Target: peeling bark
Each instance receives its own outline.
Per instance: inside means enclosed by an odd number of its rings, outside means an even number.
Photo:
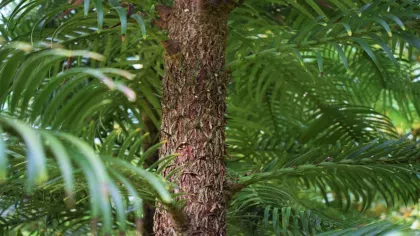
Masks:
[[[225,113],[226,107],[225,100],[228,75],[224,70],[226,41],[227,37],[227,18],[232,6],[225,1],[215,2],[211,0],[175,0],[173,9],[160,8],[162,25],[168,28],[169,40],[162,43],[165,49],[165,64],[166,74],[163,80],[163,86],[161,140],[167,140],[166,144],[160,149],[160,158],[177,152],[179,156],[164,170],[165,177],[175,169],[179,168],[178,174],[171,176],[169,180],[177,185],[180,192],[185,193],[177,200],[185,200],[185,206],[183,210],[185,222],[181,225],[174,220],[172,215],[159,204],[156,211],[154,229],[155,235],[226,235],[226,203],[224,195],[225,183],[225,163],[224,159],[225,151]]]

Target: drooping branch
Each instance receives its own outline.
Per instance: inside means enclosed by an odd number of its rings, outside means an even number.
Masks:
[[[351,39],[357,38],[361,38],[369,36],[376,33],[382,32],[383,28],[382,26],[374,26],[367,29],[359,29],[355,31],[354,30],[351,34],[345,33],[339,35],[326,37],[319,39],[315,40],[311,40],[296,42],[286,42],[276,47],[262,50],[258,52],[248,55],[243,58],[237,59],[230,62],[226,67],[229,68],[237,63],[242,60],[251,60],[258,56],[267,54],[278,53],[279,51],[291,49],[291,48],[298,49],[308,49],[312,47],[320,46],[325,45],[332,43],[349,43]],[[400,26],[396,22],[388,25],[393,31],[393,29],[397,30]],[[418,22],[414,21],[406,22],[406,25],[414,27],[418,25]]]
[[[270,172],[258,173],[252,174],[254,175],[244,177],[240,180],[228,183],[225,193],[225,197],[226,201],[230,201],[234,195],[249,186],[255,184],[266,181],[275,180],[280,180],[286,178],[301,178],[309,175],[309,173],[321,176],[323,175],[325,171],[342,171],[355,170],[359,171],[367,168],[370,172],[380,174],[379,170],[382,171],[386,169],[390,171],[395,171],[395,173],[415,174],[418,170],[420,162],[417,157],[418,153],[412,153],[413,156],[409,156],[404,158],[395,158],[388,160],[376,160],[372,159],[370,163],[366,164],[369,160],[357,161],[345,160],[345,163],[338,163],[326,161],[318,164],[319,165],[300,165],[296,167],[284,168]],[[409,166],[414,169],[407,168],[401,165]]]

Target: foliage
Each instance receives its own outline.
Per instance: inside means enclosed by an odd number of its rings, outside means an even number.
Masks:
[[[419,201],[420,152],[418,140],[420,132],[420,22],[420,9],[417,1],[247,0],[232,12],[229,21],[230,36],[227,48],[227,69],[233,74],[229,85],[227,134],[229,181],[241,186],[229,204],[229,235],[313,234],[323,232],[327,235],[376,233],[407,229],[405,225],[382,222],[363,213],[380,201],[390,208]],[[0,32],[2,40],[0,49],[0,134],[1,224],[4,231],[18,231],[82,233],[88,231],[134,230],[141,225],[143,201],[152,204],[156,199],[175,211],[182,203],[175,202],[169,192],[171,185],[158,176],[164,165],[173,155],[153,164],[152,157],[161,144],[157,141],[161,112],[160,104],[161,90],[160,79],[164,73],[161,42],[166,34],[154,27],[154,1],[86,1],[82,4],[45,0],[7,0],[0,3]]]

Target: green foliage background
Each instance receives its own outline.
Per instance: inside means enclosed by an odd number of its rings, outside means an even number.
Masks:
[[[386,204],[388,211],[400,206],[416,203],[420,195],[420,150],[418,141],[420,136],[420,9],[418,1],[322,0],[247,0],[232,12],[229,21],[230,34],[227,49],[227,69],[233,74],[229,85],[227,137],[229,180],[244,187],[234,195],[228,210],[228,235],[344,235],[372,235],[395,231],[408,232],[407,222],[382,222],[366,213],[379,204]],[[167,36],[151,24],[155,17],[155,1],[85,1],[79,5],[60,0],[7,0],[0,3],[1,22],[0,27],[0,180],[0,225],[3,232],[32,232],[45,236],[57,231],[66,234],[82,234],[93,231],[110,232],[134,232],[143,216],[143,204],[158,201],[176,211],[182,207],[169,192],[173,186],[159,176],[166,163],[177,156],[169,156],[156,163],[150,161],[160,145],[157,131],[161,115],[160,98],[162,93],[160,79],[164,75],[162,42]],[[159,2],[171,5],[170,1]]]

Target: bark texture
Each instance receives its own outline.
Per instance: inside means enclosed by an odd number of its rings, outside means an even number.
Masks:
[[[165,60],[166,74],[163,80],[163,87],[161,139],[168,141],[160,150],[161,158],[174,153],[180,154],[164,171],[165,177],[175,169],[179,167],[179,172],[168,179],[179,187],[174,191],[186,193],[180,199],[184,200],[186,205],[183,211],[185,219],[185,223],[177,223],[170,213],[161,206],[156,211],[154,229],[155,235],[161,236],[176,235],[226,235],[226,205],[223,191],[225,187],[225,163],[224,159],[225,151],[225,101],[228,76],[224,71],[226,41],[227,37],[227,18],[231,7],[226,1],[202,0],[175,0],[173,8],[169,9],[165,7],[158,9],[162,18],[158,23],[160,27],[167,27],[169,39],[163,43],[166,51]]]

